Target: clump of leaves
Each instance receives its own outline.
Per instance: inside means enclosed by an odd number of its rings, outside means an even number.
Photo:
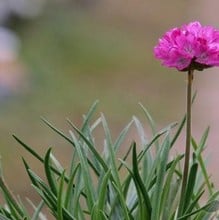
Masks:
[[[42,120],[56,133],[66,140],[72,147],[72,157],[67,170],[63,168],[59,161],[52,153],[53,149],[49,148],[44,156],[40,155],[32,148],[15,136],[14,137],[24,148],[44,166],[46,180],[41,179],[27,161],[23,159],[24,166],[34,188],[42,200],[37,207],[30,201],[34,209],[34,213],[30,215],[20,200],[14,197],[6,185],[3,176],[0,177],[0,186],[5,204],[0,206],[0,220],[40,219],[44,220],[48,218],[41,212],[44,205],[51,212],[55,219],[64,220],[83,220],[87,219],[100,220],[112,219],[137,220],[179,220],[192,219],[196,220],[211,219],[218,217],[217,212],[219,205],[217,200],[218,194],[209,178],[202,155],[206,142],[209,129],[205,131],[199,143],[192,139],[193,157],[190,162],[189,175],[182,207],[179,207],[179,200],[182,178],[181,164],[185,154],[171,155],[171,149],[176,146],[176,141],[180,135],[186,120],[185,116],[179,124],[174,123],[167,126],[161,130],[157,131],[153,119],[145,108],[141,105],[145,116],[152,131],[152,138],[147,138],[143,124],[135,115],[131,121],[121,132],[116,140],[112,140],[111,133],[106,119],[103,114],[93,122],[93,116],[96,110],[97,102],[95,102],[83,119],[82,127],[80,129],[67,119],[71,129],[68,135],[58,129],[45,119]],[[128,147],[124,141],[131,126],[135,128],[139,138],[138,142],[132,142]],[[102,141],[102,148],[96,144],[94,132],[100,126],[104,132],[104,137]],[[127,151],[123,154],[119,153],[122,146]],[[205,192],[205,204],[200,203]],[[182,210],[182,214],[178,216],[178,209]]]

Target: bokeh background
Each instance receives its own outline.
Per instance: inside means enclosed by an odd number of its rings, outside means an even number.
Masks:
[[[34,195],[24,170],[21,159],[23,155],[32,165],[33,169],[42,169],[19,145],[11,136],[15,134],[37,151],[43,154],[49,147],[53,147],[57,157],[67,166],[68,162],[68,155],[72,148],[40,121],[41,116],[45,117],[59,128],[68,133],[69,126],[66,122],[66,118],[70,118],[75,124],[80,126],[82,116],[96,99],[100,100],[98,112],[104,112],[115,136],[131,119],[134,114],[145,120],[138,103],[140,102],[149,110],[160,128],[172,122],[180,120],[185,112],[186,75],[173,69],[164,68],[153,56],[153,48],[160,36],[168,29],[197,19],[204,24],[211,24],[219,28],[219,19],[217,10],[219,3],[215,0],[211,1],[197,0],[166,1],[156,0],[152,1],[146,0],[33,0],[0,0],[0,130],[0,154],[5,178],[13,192],[24,197],[33,197]],[[193,109],[193,134],[199,140],[206,127],[211,126],[208,144],[205,153],[209,159],[209,170],[219,187],[218,158],[219,146],[218,123],[219,69],[215,68],[195,73],[194,90],[199,91]],[[183,148],[184,138],[182,138],[181,148]]]

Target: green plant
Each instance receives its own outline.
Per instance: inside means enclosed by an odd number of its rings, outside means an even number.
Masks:
[[[112,140],[111,133],[106,119],[103,114],[93,122],[93,116],[96,111],[97,102],[95,102],[83,119],[83,123],[81,128],[76,127],[71,121],[67,120],[71,128],[68,136],[45,119],[42,120],[56,133],[66,140],[72,147],[72,158],[69,162],[68,171],[64,169],[57,158],[53,155],[50,147],[44,156],[40,155],[32,148],[15,136],[14,137],[31,155],[44,165],[45,179],[40,178],[27,161],[23,159],[24,165],[34,188],[42,200],[38,206],[33,205],[35,211],[31,216],[20,200],[14,197],[6,185],[2,175],[0,179],[0,187],[6,204],[0,206],[0,219],[4,220],[37,219],[46,219],[41,210],[44,205],[51,212],[55,219],[62,220],[85,219],[102,220],[106,219],[121,220],[147,219],[158,220],[175,220],[190,219],[199,220],[216,218],[219,203],[216,199],[219,193],[214,188],[207,173],[202,153],[206,144],[208,128],[204,133],[199,143],[192,139],[193,155],[189,168],[187,185],[183,202],[182,214],[178,217],[178,213],[180,195],[183,172],[180,165],[185,154],[174,155],[171,150],[175,147],[176,141],[180,135],[186,121],[186,115],[179,124],[173,123],[158,131],[152,118],[146,109],[141,105],[143,112],[147,119],[151,129],[152,137],[148,139],[142,122],[135,116],[121,132],[116,140]],[[124,141],[131,127],[135,127],[140,140],[127,145]],[[104,131],[104,137],[96,137],[93,132],[98,128]],[[101,139],[102,146],[97,146],[96,139]],[[204,195],[205,201],[204,205],[200,202]]]
[[[134,116],[130,123],[122,130],[117,139],[113,141],[107,121],[103,113],[96,121],[92,122],[92,118],[97,106],[96,101],[84,117],[83,123],[81,128],[76,127],[71,121],[67,120],[71,128],[68,136],[44,119],[42,120],[54,131],[67,141],[72,147],[72,157],[68,170],[64,169],[57,158],[52,153],[52,148],[48,149],[44,157],[41,156],[17,137],[13,136],[28,152],[43,164],[46,180],[44,180],[32,169],[27,161],[23,159],[24,166],[34,188],[42,200],[35,209],[35,213],[31,216],[20,201],[13,196],[5,183],[2,174],[0,178],[0,187],[5,200],[6,206],[0,207],[0,217],[4,220],[11,219],[15,220],[26,219],[46,219],[40,210],[45,205],[57,220],[83,220],[88,219],[99,220],[110,219],[133,220],[138,219],[143,220],[203,220],[219,218],[217,211],[219,207],[218,195],[219,191],[215,190],[207,172],[202,154],[205,147],[209,129],[205,131],[199,143],[194,140],[191,133],[192,83],[194,70],[200,71],[208,67],[219,66],[218,52],[219,38],[219,31],[210,26],[203,26],[198,22],[192,22],[187,25],[170,30],[160,39],[158,44],[154,49],[155,56],[162,61],[163,65],[176,68],[180,71],[187,71],[188,80],[187,85],[187,111],[181,122],[170,124],[158,132],[153,120],[148,111],[141,105],[144,113],[149,123],[153,136],[147,140],[142,121]],[[186,144],[185,153],[173,156],[171,150],[176,144],[178,137],[186,123]],[[128,148],[124,141],[129,129],[133,124],[139,137],[139,142],[133,141]],[[100,126],[104,134],[100,139],[102,147],[98,146],[94,132]],[[119,159],[119,151],[125,147],[127,152]],[[185,167],[181,170],[182,158]],[[193,146],[192,159],[190,153]],[[200,203],[203,198],[204,204]]]

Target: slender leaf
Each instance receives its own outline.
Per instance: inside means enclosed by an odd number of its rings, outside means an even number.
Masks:
[[[87,199],[87,204],[90,211],[91,211],[94,204],[95,198],[95,193],[94,188],[92,184],[92,180],[89,172],[89,168],[87,160],[87,158],[83,153],[81,149],[81,147],[74,134],[70,131],[70,133],[75,144],[76,149],[78,154],[78,156],[81,162],[82,172],[83,177],[85,184]]]
[[[85,117],[85,120],[84,120],[81,130],[83,134],[84,132],[87,128],[89,123],[90,123],[91,118],[96,110],[97,106],[99,102],[99,100],[96,100],[92,105],[89,110]]]
[[[114,148],[115,152],[116,153],[124,140],[127,135],[128,132],[130,128],[133,123],[133,121],[132,121],[130,122],[129,122],[127,126],[123,129],[116,140],[114,144]]]
[[[101,117],[104,130],[106,137],[107,146],[109,150],[111,161],[110,160],[111,164],[112,167],[111,168],[113,176],[116,182],[117,187],[119,188],[120,192],[122,191],[121,184],[117,168],[116,161],[115,153],[112,142],[111,137],[111,136],[108,125],[105,118],[103,114],[101,114]]]
[[[44,161],[44,167],[46,176],[50,187],[52,192],[55,194],[53,195],[57,195],[57,184],[56,180],[55,180],[51,169],[50,162],[50,154],[52,149],[50,148],[49,148],[46,154]]]
[[[168,156],[170,148],[169,134],[167,134],[165,138],[161,147],[160,154],[160,156],[158,152],[159,158],[159,162],[157,165],[157,178],[155,186],[154,194],[153,199],[153,206],[151,218],[154,220],[159,220],[160,218],[161,199],[162,195],[163,181],[164,183],[165,174],[168,160]]]
[[[61,177],[60,182],[58,193],[57,204],[57,215],[59,220],[63,220],[63,207],[64,209],[63,204],[63,195],[64,181],[65,171],[63,171],[63,173]]]
[[[161,205],[160,212],[162,213],[163,217],[162,219],[168,219],[168,215],[169,217],[171,213],[171,206],[173,206],[173,202],[175,202],[171,199],[170,198],[169,194],[172,188],[172,186],[174,178],[175,170],[177,165],[181,159],[181,157],[182,156],[178,155],[169,166],[169,171],[166,178],[165,184],[163,190],[161,201]],[[168,164],[167,167],[166,172],[168,169]],[[174,198],[176,198],[177,195],[176,194]]]
[[[29,146],[23,142],[17,137],[14,135],[13,136],[17,142],[27,150],[28,152],[42,163],[44,164],[44,159]],[[56,169],[52,167],[50,168],[59,176],[61,176],[61,172],[60,172]],[[68,181],[68,179],[69,178],[65,177],[65,180]]]
[[[42,220],[47,220],[46,216],[41,212],[43,207],[45,204],[43,200],[41,201],[40,202],[38,206],[36,207],[30,199],[27,199],[27,200],[32,207],[33,207],[34,211],[33,216],[32,215],[31,220],[39,220],[37,219]]]
[[[138,163],[136,149],[136,145],[137,144],[133,143],[133,155],[132,153],[133,159],[132,157],[133,161],[133,174],[137,184],[138,184],[139,187],[141,191],[144,201],[145,207],[146,205],[146,220],[147,218],[149,219],[151,218],[152,208],[149,196],[146,190],[146,188],[144,184],[141,179],[140,175],[138,171]]]
[[[190,213],[186,214],[181,217],[177,218],[177,220],[184,220],[193,215],[198,213],[202,211],[210,212],[214,212],[218,210],[219,208],[219,202],[217,201],[212,201],[208,203],[199,209],[196,210]]]
[[[74,188],[73,182],[76,175],[79,169],[80,165],[80,163],[78,163],[73,172],[71,175],[70,179],[69,180],[66,192],[66,195],[64,204],[65,208],[68,208],[66,209],[70,208],[70,203],[73,198],[73,194],[72,192]]]
[[[190,205],[191,199],[192,198],[195,185],[197,173],[198,165],[199,164],[196,163],[192,164],[192,165],[190,169],[188,181],[186,188],[185,197],[184,196],[185,200],[184,203],[183,212],[183,214],[189,205]]]
[[[107,189],[108,181],[110,177],[111,173],[111,170],[109,170],[105,175],[104,177],[101,185],[100,188],[99,196],[97,201],[93,208],[92,213],[92,219],[97,219],[99,220],[106,219],[106,215],[104,211],[105,201]]]
[[[10,220],[12,219],[8,218],[5,216],[1,214],[0,215],[0,220]]]
[[[15,213],[13,214],[19,216],[20,218],[24,217],[24,215],[23,211],[17,203],[17,202],[14,197],[11,193],[2,177],[0,175],[0,187],[2,190],[4,194],[6,200],[11,209],[11,212],[13,209]]]
[[[75,131],[77,132],[87,145],[91,151],[95,156],[96,158],[102,166],[103,167],[105,171],[107,171],[108,167],[104,161],[101,156],[95,148],[90,142],[78,128],[72,124],[71,124]],[[97,168],[95,168],[95,172],[98,176],[99,174],[98,170],[97,172],[96,169]]]
[[[192,140],[192,146],[195,151],[196,157],[200,166],[202,173],[204,177],[204,179],[208,189],[209,195],[212,195],[213,194],[212,185],[210,181],[210,179],[208,175],[204,160],[203,159],[202,155],[201,153],[205,144],[209,130],[210,129],[207,129],[202,137],[202,139],[200,144],[199,147],[194,139],[193,137]]]

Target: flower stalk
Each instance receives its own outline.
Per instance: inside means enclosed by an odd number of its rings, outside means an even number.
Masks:
[[[181,191],[180,199],[178,216],[180,216],[180,215],[183,210],[184,204],[185,198],[184,200],[186,189],[188,176],[189,168],[190,154],[191,136],[191,115],[192,97],[192,90],[193,74],[194,70],[189,68],[187,78],[188,76],[187,85],[187,112],[186,131],[186,138],[185,157],[184,164],[183,175]]]
[[[177,216],[181,218],[184,213],[185,209],[187,205],[185,201],[186,200],[187,187],[191,187],[188,192],[192,194],[193,186],[195,183],[196,171],[191,171],[191,181],[188,186],[189,173],[190,165],[190,156],[191,134],[191,116],[192,94],[192,90],[193,74],[194,70],[202,71],[203,70],[210,67],[219,66],[219,29],[217,29],[212,26],[202,26],[200,22],[195,21],[187,24],[182,25],[181,27],[177,27],[173,28],[168,31],[159,39],[158,44],[154,48],[154,54],[157,59],[161,60],[162,64],[167,67],[174,68],[180,71],[187,72],[188,79],[187,86],[187,106],[186,129],[186,143],[184,155],[185,155],[181,189],[179,201],[179,206],[177,212]],[[211,189],[205,167],[202,171],[207,183],[209,189]],[[200,164],[201,168],[204,161],[201,161]]]

